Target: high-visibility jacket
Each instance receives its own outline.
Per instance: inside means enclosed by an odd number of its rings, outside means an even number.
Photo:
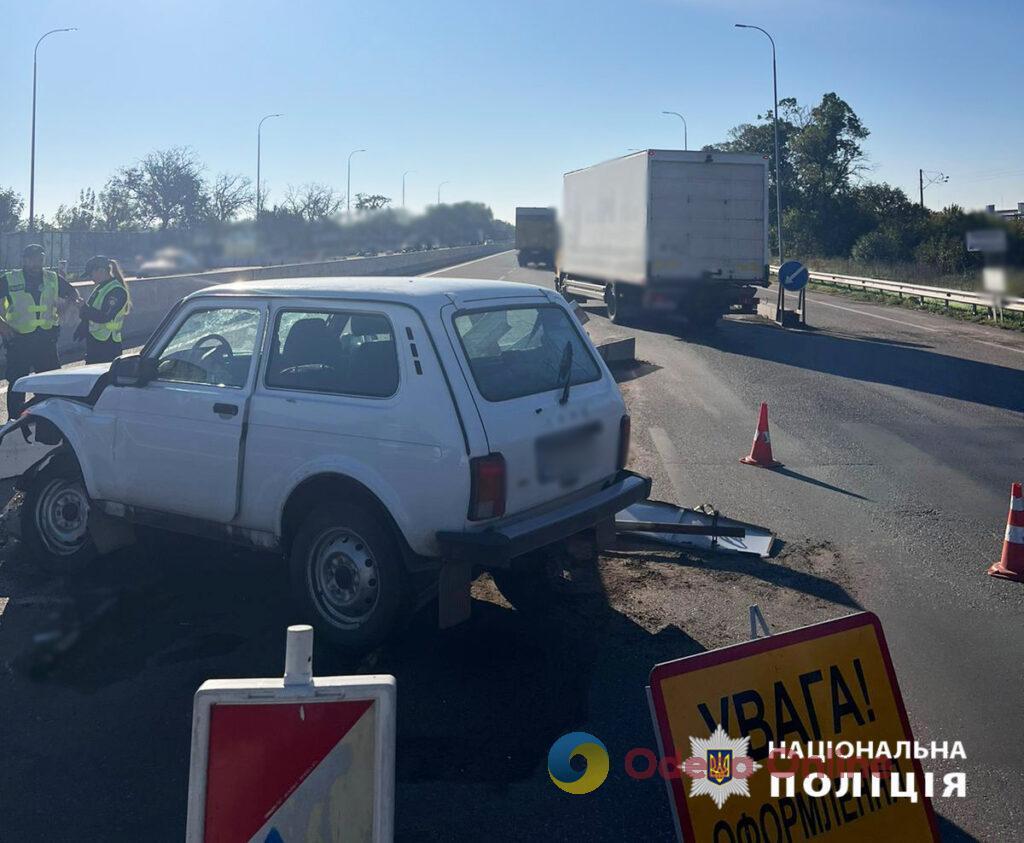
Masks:
[[[124,319],[130,310],[130,295],[126,285],[116,278],[111,278],[94,288],[87,302],[88,306],[97,310],[102,310],[105,298],[112,292],[118,289],[123,289],[126,295],[124,306],[107,322],[89,321],[89,331],[93,338],[99,341],[106,341],[111,340],[118,343],[122,341]]]
[[[6,273],[7,287],[7,294],[0,303],[0,311],[5,322],[19,334],[30,334],[38,328],[47,330],[57,327],[59,320],[58,310],[59,282],[57,274],[50,270],[43,270],[43,280],[39,292],[39,304],[27,289],[23,270],[16,270]]]

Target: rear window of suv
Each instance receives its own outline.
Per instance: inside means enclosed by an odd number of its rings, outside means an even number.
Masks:
[[[455,316],[454,324],[480,394],[487,400],[497,402],[553,390],[564,385],[564,374],[571,355],[570,386],[596,381],[602,376],[598,365],[568,313],[555,304],[537,307],[513,307],[463,312]]]

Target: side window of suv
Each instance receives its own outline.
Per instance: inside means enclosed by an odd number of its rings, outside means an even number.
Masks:
[[[193,312],[184,321],[158,355],[157,380],[241,388],[245,385],[253,358],[261,312],[255,309],[239,308],[212,308]]]
[[[342,311],[281,311],[277,317],[267,370],[266,386],[272,388],[383,398],[393,395],[398,389],[399,372],[395,338],[390,321],[383,314]]]

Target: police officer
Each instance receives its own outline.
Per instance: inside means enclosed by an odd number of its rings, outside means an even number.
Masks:
[[[84,338],[87,346],[86,363],[96,363],[111,362],[122,353],[123,327],[125,318],[130,309],[130,297],[126,281],[117,262],[98,254],[88,261],[81,277],[91,279],[94,285],[86,303],[80,307],[81,322],[75,336],[80,339]]]
[[[12,391],[15,380],[32,372],[42,372],[59,368],[57,349],[61,311],[69,304],[81,304],[81,299],[77,292],[60,273],[44,268],[45,249],[37,244],[30,244],[22,251],[22,268],[0,274],[0,334],[6,346],[7,405],[9,418],[17,418],[24,404],[24,394]]]

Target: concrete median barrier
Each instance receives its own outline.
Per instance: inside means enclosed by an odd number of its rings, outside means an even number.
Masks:
[[[194,274],[144,278],[129,281],[132,299],[132,308],[125,325],[126,340],[135,345],[145,342],[174,304],[186,295],[216,284],[285,278],[416,274],[432,271],[501,252],[510,248],[510,244],[489,244],[446,248],[366,257],[260,267],[219,270]],[[63,320],[58,347],[62,361],[79,359],[85,345],[76,341],[73,335],[79,321],[75,309],[70,309]],[[76,284],[83,298],[87,297],[92,285],[86,282]]]

